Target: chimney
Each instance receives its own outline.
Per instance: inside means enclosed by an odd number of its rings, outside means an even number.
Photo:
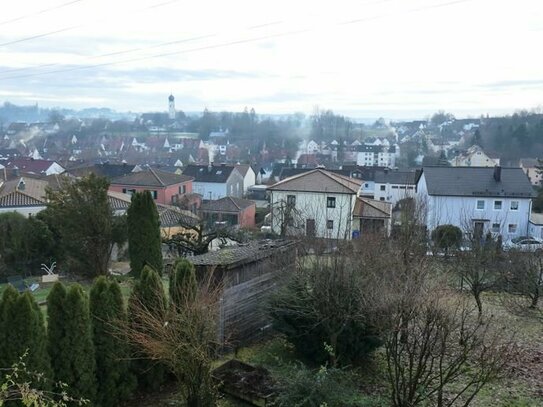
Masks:
[[[497,182],[501,182],[501,165],[500,167],[499,165],[494,167],[494,172],[493,176],[495,181]]]

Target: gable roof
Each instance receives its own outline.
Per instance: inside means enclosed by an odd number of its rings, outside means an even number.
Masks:
[[[180,175],[151,168],[148,168],[141,171],[124,175],[116,178],[111,181],[111,184],[122,185],[162,187],[183,183],[192,180],[192,177],[184,175]]]
[[[45,202],[46,188],[48,186],[48,182],[44,180],[41,180],[28,177],[18,177],[5,182],[0,187],[0,196],[4,196],[18,192],[37,201]]]
[[[120,164],[115,164],[105,163],[103,164],[97,164],[90,166],[86,166],[82,167],[72,168],[66,171],[76,176],[80,177],[88,175],[91,173],[93,173],[98,176],[105,177],[109,179],[113,179],[131,173],[134,169],[136,165]]]
[[[363,218],[390,218],[392,211],[392,204],[388,202],[380,201],[359,197],[358,197],[355,203],[353,211],[353,216]]]
[[[184,175],[188,176],[193,177],[195,182],[225,183],[226,183],[228,179],[234,170],[234,166],[224,164],[208,166],[209,165],[196,165],[192,164],[187,166],[183,172]]]
[[[244,177],[245,177],[249,170],[253,168],[248,164],[238,164],[234,166],[240,174]],[[254,170],[253,171],[254,173]]]
[[[6,168],[16,168],[22,171],[27,172],[32,172],[37,174],[41,173],[45,173],[52,165],[59,164],[54,161],[44,160],[40,159],[26,158],[14,158],[7,161]]]
[[[0,207],[5,208],[27,207],[38,206],[45,206],[46,204],[45,199],[38,199],[18,190],[16,190],[11,192],[4,195],[0,196]]]
[[[157,210],[159,215],[159,219],[161,227],[172,227],[184,225],[189,225],[193,226],[197,224],[199,220],[198,216],[188,211],[172,206],[160,204],[156,204]],[[108,200],[112,209],[116,211],[126,211],[130,205],[131,201],[131,195],[112,191],[108,191]]]
[[[384,170],[375,172],[375,182],[378,183],[389,184],[412,185],[416,184],[417,176],[417,171],[404,171],[388,170]]]
[[[428,195],[450,196],[491,197],[505,197],[528,198],[535,196],[532,186],[527,176],[521,168],[481,167],[424,167],[422,173],[426,181]],[[501,168],[500,181],[496,181],[494,177],[495,168]]]
[[[254,201],[239,198],[231,197],[227,196],[220,199],[204,202],[201,206],[201,210],[204,211],[225,212],[238,213],[249,207],[256,205]]]
[[[357,194],[361,185],[361,181],[353,179],[321,169],[315,169],[280,181],[269,187],[269,190],[286,191],[318,192],[327,193],[336,193]]]

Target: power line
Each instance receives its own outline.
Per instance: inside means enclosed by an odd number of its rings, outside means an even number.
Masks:
[[[115,65],[128,63],[177,55],[195,52],[232,46],[261,41],[269,39],[302,34],[317,30],[315,28],[302,29],[244,39],[198,47],[147,56],[83,66],[79,66],[51,71],[20,75],[17,75],[0,78],[0,81],[5,80],[26,78],[59,73],[63,73]],[[400,13],[391,13],[365,18],[344,21],[334,24],[337,26],[341,26],[366,22],[403,14],[408,14],[464,3],[475,1],[476,0],[455,0],[444,3],[435,4],[408,10]]]
[[[0,43],[0,47],[7,46],[40,38],[46,37],[60,33],[74,30],[75,29],[84,27],[89,25],[90,22],[86,23],[70,26],[50,31],[32,35],[27,37],[20,38],[15,40],[8,41],[3,43]],[[166,6],[181,1],[179,0],[170,0],[142,8],[127,14],[129,15]],[[79,1],[85,1],[83,0],[76,0]]]
[[[39,15],[43,14],[73,5],[73,4],[81,2],[86,0],[73,0],[68,2],[59,5],[44,9],[31,13],[14,18],[2,21],[0,21],[0,26],[23,20],[29,18]]]
[[[164,42],[159,43],[144,47],[140,47],[122,50],[109,53],[85,57],[85,59],[95,59],[119,55],[142,51],[178,44],[182,43],[195,41],[216,36],[218,35],[215,33],[213,34],[208,34],[199,36]],[[0,71],[0,74],[25,71],[56,66],[60,66],[63,64],[57,63],[48,63],[50,64],[45,64],[34,66],[18,68],[14,68]],[[247,27],[247,30],[254,30],[283,23],[280,21],[273,21],[275,22],[265,23],[253,26]]]

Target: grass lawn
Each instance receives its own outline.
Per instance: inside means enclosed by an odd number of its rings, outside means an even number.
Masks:
[[[510,313],[503,307],[499,296],[495,294],[486,294],[484,300],[484,305],[489,313],[496,320],[496,324],[506,327],[507,334],[512,335],[515,341],[521,350],[519,359],[515,361],[505,374],[503,378],[490,383],[485,386],[471,405],[475,407],[534,407],[543,406],[543,323],[530,316],[517,316]],[[281,338],[274,338],[262,343],[240,349],[235,357],[247,363],[264,367],[277,379],[288,377],[289,369],[298,362],[291,346]],[[371,360],[361,368],[350,370],[351,374],[363,401],[358,405],[379,406],[388,406],[387,398],[389,393],[386,375],[384,353],[382,349],[375,352]],[[247,405],[230,399],[224,406],[230,407]],[[222,361],[235,356],[231,354]]]

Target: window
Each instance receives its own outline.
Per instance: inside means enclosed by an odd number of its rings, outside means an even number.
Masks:
[[[511,201],[510,206],[510,210],[513,211],[518,211],[519,207],[519,201]]]
[[[333,229],[333,220],[327,220],[327,229]]]
[[[334,197],[327,197],[327,208],[335,208],[336,206],[336,198]]]
[[[497,200],[495,201],[494,202],[494,210],[501,210],[502,208],[502,202],[501,200]]]
[[[287,195],[287,205],[294,206],[295,206],[296,202],[296,196],[294,195]]]
[[[492,226],[492,232],[495,233],[499,233],[500,231],[500,224],[498,223],[493,223]]]
[[[398,186],[392,186],[392,189],[398,189]]]
[[[153,198],[154,199],[156,200],[158,195],[156,190],[152,190],[154,191],[151,191],[151,194]]]
[[[517,224],[509,224],[508,227],[508,233],[511,234],[516,234],[517,232]]]
[[[477,210],[484,210],[485,208],[485,201],[483,200],[477,200],[477,207],[476,205]]]
[[[179,187],[179,193],[181,194],[185,194],[186,192],[186,185],[182,185],[180,186]]]
[[[365,183],[364,186],[365,188],[369,188],[369,184],[367,183]]]
[[[385,198],[384,197],[380,197],[380,201],[385,201]]]
[[[385,185],[381,185],[380,188],[381,191],[385,191],[386,190],[386,186]]]

